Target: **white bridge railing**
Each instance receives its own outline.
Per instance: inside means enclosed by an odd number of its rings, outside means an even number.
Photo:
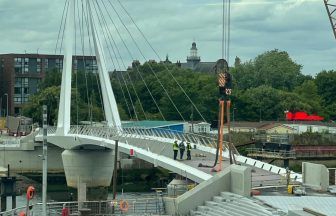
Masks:
[[[160,196],[154,198],[133,199],[117,200],[95,201],[75,202],[55,202],[47,203],[47,216],[61,216],[64,208],[67,208],[69,215],[81,215],[81,208],[84,212],[85,209],[85,215],[95,216],[96,215],[128,215],[126,214],[135,215],[161,215],[165,213],[162,197]],[[22,212],[26,212],[26,207],[20,207],[15,209],[14,209],[3,212],[0,212],[0,216],[17,216]],[[42,203],[38,203],[30,206],[29,215],[42,215]],[[127,203],[127,207],[122,209],[121,208],[121,202]]]
[[[213,137],[210,137],[198,134],[190,133],[184,133],[180,131],[166,129],[160,128],[152,128],[130,127],[125,128],[119,127],[101,127],[82,125],[75,125],[70,128],[69,134],[76,135],[74,134],[82,135],[86,135],[108,139],[114,139],[117,137],[128,138],[137,138],[142,139],[155,140],[155,138],[163,138],[188,142],[195,144],[212,147],[216,148],[217,143],[217,139]],[[57,127],[48,127],[48,135],[52,135],[56,133]],[[40,130],[38,135],[42,135],[42,130]],[[224,143],[225,147],[228,148],[227,143]]]

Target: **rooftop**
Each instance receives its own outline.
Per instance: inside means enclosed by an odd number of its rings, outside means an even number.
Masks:
[[[124,128],[131,127],[149,128],[167,127],[170,126],[180,125],[184,124],[184,122],[174,121],[152,121],[147,120],[143,121],[131,121],[123,122],[122,125]]]

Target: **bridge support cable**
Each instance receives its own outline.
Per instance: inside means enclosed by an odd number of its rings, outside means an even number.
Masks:
[[[160,61],[162,61],[162,59],[158,53],[154,48],[147,38],[143,32],[136,23],[133,18],[123,5],[120,0],[117,0],[123,10],[130,19],[135,26],[138,31],[139,31],[141,35],[144,39],[150,48],[155,54]],[[191,99],[184,89],[180,84],[172,73],[170,69],[165,65],[164,66],[166,70],[181,90],[186,97],[190,102],[195,109],[198,114],[202,119],[202,120],[206,122],[205,118],[204,117],[201,113],[197,107]],[[113,7],[115,12],[117,13],[114,7],[112,6]],[[118,16],[120,20],[120,16],[118,14]],[[108,2],[112,5],[110,1]]]
[[[132,115],[131,110],[128,103],[124,90],[123,85],[122,87],[121,81],[119,77],[120,76],[116,76],[118,81],[119,86],[121,90],[128,112],[129,115],[132,120]],[[118,65],[118,68],[121,68],[116,54],[113,49],[114,56],[116,56],[115,62],[111,53],[110,47],[108,45],[107,47],[112,64],[114,69],[116,70]],[[135,108],[133,104],[129,89],[128,88],[126,84],[126,82],[123,75],[121,74],[123,80],[129,97],[130,99],[131,104],[133,108],[134,111],[135,109]],[[105,34],[104,35],[105,41],[107,41]],[[138,121],[137,115],[136,118]]]
[[[125,103],[127,107],[129,114],[130,118],[132,118],[132,113],[131,115],[130,107],[126,98],[125,95],[121,82],[118,76],[118,83],[120,86],[122,90],[123,96],[125,100]],[[127,85],[125,85],[126,90],[128,94],[128,96],[130,99],[131,104],[134,110],[134,104],[133,106],[132,99],[130,93],[130,92]],[[101,104],[103,104],[102,99],[101,93],[101,89],[99,88],[98,87],[99,93]],[[88,27],[89,43],[90,41],[90,36],[91,34],[89,32],[89,27]],[[98,81],[97,74],[95,74],[96,80],[98,85],[99,82]],[[92,50],[90,46],[90,50],[91,54],[90,54],[92,57]],[[124,81],[124,83],[126,83],[123,76],[122,78]],[[114,67],[116,70],[115,64]],[[120,63],[118,62],[117,62],[118,64]],[[105,112],[104,115],[105,117]],[[120,66],[119,67],[120,69]],[[137,117],[136,118],[137,120]]]
[[[64,32],[65,23],[67,18],[69,4],[69,0],[66,0],[64,6],[62,14],[62,16],[60,25],[57,38],[55,49],[55,55],[57,54],[58,46],[60,38],[60,35],[61,37],[63,42]],[[62,48],[60,44],[60,51],[61,53],[61,48]],[[62,32],[62,36],[61,36],[61,32]],[[64,26],[63,24],[64,21]]]
[[[105,4],[104,1],[101,1],[107,14],[115,29],[119,37],[128,53],[131,58],[131,59],[135,59],[132,54],[130,50],[125,41],[121,35],[120,32],[117,27],[110,14],[109,13]],[[147,84],[145,80],[140,72],[139,68],[137,64],[135,64],[136,71],[139,76],[144,84],[149,94],[155,105],[161,116],[163,120],[166,120],[161,110],[154,97]],[[100,6],[97,1],[97,5],[101,13],[103,14],[103,12]],[[106,21],[105,22],[106,24]]]
[[[91,15],[90,17],[90,21],[92,28],[93,39],[96,55],[99,75],[102,91],[103,100],[105,113],[107,120],[107,124],[109,127],[113,126],[117,127],[121,127],[121,122],[117,105],[115,97],[113,92],[109,74],[107,70],[104,51],[98,30],[95,26],[95,23],[97,23],[96,17],[92,14],[91,4],[88,0],[88,5],[89,11]]]
[[[108,31],[107,24],[105,24],[106,29],[105,27],[106,34],[105,34],[104,29],[104,25],[102,24],[103,20],[104,17],[102,16],[100,17],[98,12],[94,3],[93,2],[93,6],[97,16],[99,24],[102,30],[106,43],[108,49],[110,54],[110,58],[113,59],[113,57],[110,51],[108,41],[110,44],[113,52],[116,57],[116,60],[119,66],[119,68],[121,68],[118,60],[118,56],[116,54],[115,49],[116,49],[118,53],[120,59],[125,69],[127,69],[127,68],[121,56],[120,51],[117,46],[113,38],[110,37],[112,37],[110,32]],[[134,84],[131,78],[129,77],[130,82],[137,99],[140,102],[141,108],[143,112],[146,119],[147,119],[147,117],[143,108],[141,104],[141,102],[137,92],[136,92]],[[129,95],[136,119],[139,120],[133,101],[130,94]],[[127,85],[123,75],[121,74],[125,84],[126,87]],[[112,39],[115,48],[113,46],[111,42]],[[107,33],[108,36],[106,36]]]
[[[111,2],[112,1],[108,0],[109,3],[116,14],[119,20],[124,27],[130,37],[134,43],[142,57],[143,57],[145,61],[149,61],[148,60],[143,53],[140,48],[138,44],[134,38],[132,34],[126,25],[118,12]],[[169,100],[171,102],[175,109],[178,113],[183,121],[185,121],[185,119],[180,111],[170,96],[167,90],[164,86],[160,79],[158,77],[154,70],[150,64],[148,64],[150,70],[160,85],[162,89],[163,89]]]
[[[91,116],[92,110],[91,112],[91,107],[89,101],[89,92],[87,74],[86,65],[85,50],[84,31],[84,13],[83,8],[84,10],[83,1],[84,0],[80,0],[81,5],[78,3],[77,5],[78,19],[78,23],[80,34],[81,43],[82,51],[82,59],[84,67],[84,74],[86,90],[86,95],[88,111],[88,116]],[[80,9],[80,6],[81,6],[81,11]],[[92,121],[90,117],[91,123]]]
[[[109,41],[109,42],[114,53],[117,53],[114,51],[116,50],[118,54],[118,56],[115,54],[117,60],[119,57],[124,69],[127,70],[127,66],[126,66],[124,61],[123,60],[120,50],[117,45],[112,35],[112,34],[107,26],[108,26],[105,18],[101,10],[98,11],[101,13],[101,17],[103,24],[100,22],[101,27],[105,26],[105,30],[107,35],[108,35],[108,39],[106,37],[106,41],[107,41]],[[135,88],[135,87],[134,83],[132,79],[129,75],[130,74],[126,73],[131,84],[131,86],[136,97],[139,102],[141,111],[142,111],[146,120],[148,119],[143,107],[139,96]],[[133,106],[134,111],[137,117],[137,120],[139,120],[139,118],[136,112],[135,106]],[[96,6],[94,6],[97,16],[99,16],[99,14],[96,8]],[[97,7],[99,6],[97,1],[95,1],[97,5]],[[106,42],[106,43],[108,47],[108,43]],[[112,40],[113,44],[111,42]],[[123,73],[122,71],[121,74]],[[112,59],[112,56],[111,57]]]
[[[134,112],[135,112],[135,119],[138,120],[138,118],[136,114],[135,109],[131,95],[127,85],[124,77],[123,74],[121,74],[123,82],[124,82],[126,90],[128,94],[129,99]],[[125,95],[121,82],[119,78],[119,76],[117,76],[118,82],[120,87],[122,91],[123,96],[125,100],[126,105],[129,113],[130,118],[132,118],[132,116],[130,108],[128,104],[128,102]],[[112,56],[111,51],[109,46],[107,46],[111,61],[115,69],[117,69],[116,65],[115,64]],[[116,54],[113,48],[113,53],[116,59],[115,60],[117,64],[118,68],[122,68],[121,67]],[[107,40],[104,32],[104,37],[106,42]]]
[[[85,24],[85,30],[83,26],[83,34],[85,32],[87,39],[88,44],[89,54],[91,57],[91,61],[92,65],[95,60],[95,59],[93,56],[93,50],[91,42],[91,38],[90,29],[88,18],[88,13],[86,12],[87,4],[84,4],[84,2],[82,2],[86,0],[81,0],[82,7],[83,21],[83,25]],[[89,116],[91,124],[92,124],[93,118],[93,92],[94,86],[92,78],[92,75],[90,80],[92,92],[91,90],[90,95],[90,99],[88,99],[88,101],[90,108],[89,112],[90,110]],[[94,74],[95,80],[97,84],[98,94],[100,101],[101,104],[103,104],[102,102],[101,89],[98,80],[97,74],[95,72]],[[103,117],[105,120],[106,118],[104,108],[102,105]],[[85,40],[84,38],[84,42],[85,44]],[[88,88],[89,88],[88,84],[87,87]]]
[[[84,75],[86,90],[87,108],[89,119],[92,124],[92,112],[93,106],[92,108],[92,103],[90,103],[90,99],[92,99],[89,95],[89,88],[87,75],[88,71],[86,70],[87,60],[85,57],[85,41],[84,34],[85,36],[84,19],[84,7],[83,0],[76,0],[78,1],[76,5],[77,7],[77,14],[79,33],[80,37],[81,51],[84,71]],[[78,96],[79,92],[78,85],[78,65],[76,49],[77,45],[75,41],[75,61],[76,77],[76,96],[77,108],[76,106],[77,112],[77,126],[79,123],[79,118],[78,113],[79,115],[79,100]],[[94,58],[92,57],[91,61],[93,62]],[[76,34],[74,38],[77,38]],[[78,28],[75,25],[76,29]],[[98,82],[97,85],[99,85]],[[89,43],[90,45],[90,40]]]

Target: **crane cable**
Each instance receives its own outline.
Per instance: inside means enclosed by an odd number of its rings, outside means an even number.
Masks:
[[[231,0],[223,0],[222,5],[222,55],[222,59],[226,59],[228,63],[229,62],[230,34],[230,22]],[[200,167],[214,168],[217,164],[219,159],[223,159],[219,156],[220,152],[222,156],[222,154],[220,151],[220,138],[223,134],[222,127],[218,127],[218,139],[217,143],[215,160],[213,166],[201,164],[197,165]],[[218,119],[218,125],[222,125],[224,120],[224,116],[221,115],[224,113],[224,107],[222,107],[226,105],[220,102],[218,108],[219,106]],[[230,113],[227,110],[228,114]],[[221,140],[222,142],[223,144],[223,140]],[[221,166],[220,169],[218,170],[221,170]]]

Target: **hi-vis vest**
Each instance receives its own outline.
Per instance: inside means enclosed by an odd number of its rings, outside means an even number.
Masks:
[[[189,152],[192,148],[190,144],[187,144],[187,149]]]
[[[179,150],[179,148],[178,144],[174,142],[173,145],[173,150]]]

